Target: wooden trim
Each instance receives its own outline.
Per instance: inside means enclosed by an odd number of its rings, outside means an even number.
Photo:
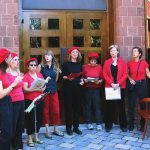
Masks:
[[[116,43],[116,0],[107,0],[107,6],[108,10],[107,8],[108,22],[108,24],[109,28],[108,26],[109,31],[108,29],[109,35],[109,45],[111,45],[115,43]]]

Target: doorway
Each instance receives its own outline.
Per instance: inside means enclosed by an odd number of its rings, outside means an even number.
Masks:
[[[70,11],[23,11],[22,30],[23,34],[22,41],[22,48],[23,46],[22,54],[22,59],[25,60],[31,57],[36,57],[40,60],[42,54],[44,50],[51,49],[54,53],[60,62],[61,48],[69,48],[74,45],[80,47],[82,55],[83,55],[85,64],[88,61],[86,56],[88,52],[93,51],[97,52],[102,56],[103,51],[107,49],[109,37],[108,39],[107,15],[106,12],[95,11],[91,12],[86,11],[82,12]]]

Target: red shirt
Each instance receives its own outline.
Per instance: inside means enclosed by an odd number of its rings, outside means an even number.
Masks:
[[[2,83],[3,89],[5,89],[9,87],[11,83],[9,79],[9,77],[7,73],[2,73],[0,70],[0,80]]]
[[[19,83],[18,84],[18,85],[14,87],[12,91],[10,93],[11,99],[12,97],[12,102],[20,101],[24,100],[23,85],[24,84],[23,81]],[[16,77],[17,76],[14,76],[9,73],[8,72],[9,78],[10,83],[11,81],[11,85],[13,83]]]
[[[127,71],[127,65],[125,61],[123,59],[119,58],[118,57],[117,64],[118,69],[117,76],[117,84],[119,84],[121,88],[125,88],[126,87]],[[105,87],[111,87],[111,83],[113,83],[114,79],[113,81],[113,77],[111,71],[111,65],[113,62],[112,58],[108,59],[104,62],[103,72],[103,74],[105,81]]]
[[[41,94],[43,93],[39,91],[34,91],[32,92],[25,92],[24,97],[25,95],[25,99],[32,100],[33,100]],[[24,82],[28,83],[28,89],[31,85],[31,84],[34,80],[30,75],[29,73],[26,73],[23,80]],[[37,73],[37,77],[39,78],[43,78],[42,74],[41,73]]]
[[[102,79],[103,78],[102,75],[102,67],[99,65],[93,66],[89,64],[85,64],[87,65],[83,65],[83,74],[84,78],[90,77],[93,78],[97,78]],[[96,88],[100,87],[100,84],[92,83],[86,83],[85,82],[84,87],[91,87]]]
[[[143,60],[136,62],[133,60],[132,60],[128,62],[128,68],[130,77],[134,80],[144,80],[145,78],[146,72],[146,68],[150,67],[149,66],[148,63],[144,60]],[[140,63],[139,70],[138,67],[139,63],[140,61]],[[137,68],[138,70],[138,74],[137,72]],[[137,76],[136,78],[136,73],[137,75]]]

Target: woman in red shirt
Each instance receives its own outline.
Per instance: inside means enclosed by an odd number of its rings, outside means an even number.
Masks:
[[[38,78],[42,78],[43,80],[43,77],[41,73],[37,73],[36,71],[37,67],[37,60],[36,58],[32,58],[26,61],[26,66],[28,67],[29,71],[24,76],[24,80],[25,102],[25,107],[28,108],[28,107],[32,102],[35,98],[42,94],[45,89],[46,88],[38,89],[30,89],[31,84],[34,80]],[[44,143],[38,138],[38,134],[39,130],[42,125],[42,119],[43,105],[43,101],[41,101],[40,104],[37,105],[36,110],[36,116],[37,116],[36,120],[36,124],[37,130],[35,131],[35,116],[34,109],[32,109],[30,113],[26,113],[26,117],[25,115],[26,121],[26,125],[28,137],[28,141],[27,142],[28,146],[33,147],[34,147],[34,145],[33,141],[39,144],[40,144]],[[35,137],[33,138],[32,139],[32,134],[34,134],[35,132]]]
[[[105,80],[105,87],[111,87],[115,89],[117,89],[119,86],[121,89],[121,100],[106,100],[105,111],[105,128],[106,132],[110,132],[111,129],[113,124],[113,119],[114,109],[116,105],[118,110],[119,116],[119,124],[122,131],[125,132],[127,131],[127,122],[125,110],[125,93],[127,74],[127,66],[125,61],[119,57],[118,58],[119,52],[119,47],[116,45],[111,45],[109,48],[111,58],[106,60],[104,63],[103,71],[103,75]]]
[[[135,108],[137,101],[137,97],[140,100],[148,96],[146,82],[145,77],[146,75],[149,79],[150,77],[150,72],[148,68],[149,67],[148,63],[144,60],[141,60],[141,58],[143,54],[142,49],[138,47],[133,47],[132,50],[132,61],[131,59],[128,63],[128,78],[130,82],[129,81],[128,94],[128,103],[129,121],[129,129],[130,131],[134,130],[134,124],[135,112]],[[142,117],[141,122],[141,129],[139,130],[143,131],[144,127],[144,120]],[[141,108],[143,108],[143,105],[141,105]]]
[[[11,145],[12,131],[13,126],[12,123],[12,104],[12,100],[10,96],[10,92],[18,85],[21,80],[18,76],[13,82],[10,82],[9,77],[9,76],[6,72],[7,67],[8,69],[8,65],[6,61],[8,58],[10,52],[6,49],[2,48],[0,48],[0,149],[3,150],[10,150]]]
[[[84,90],[85,100],[84,106],[85,120],[87,124],[87,128],[90,130],[94,129],[93,128],[92,121],[92,108],[93,108],[95,115],[96,123],[97,127],[96,125],[97,130],[102,130],[102,128],[101,123],[102,123],[100,107],[100,84],[102,81],[102,67],[96,63],[98,63],[99,54],[95,52],[92,52],[88,54],[89,62],[89,64],[83,65],[83,80],[80,84],[84,86]]]
[[[15,87],[14,87],[10,94],[12,100],[13,112],[13,131],[12,144],[12,148],[15,149],[23,149],[22,137],[22,133],[24,125],[24,108],[25,110],[24,104],[24,100],[23,85],[23,81],[22,81]],[[21,81],[23,78],[23,75],[20,73],[19,68],[19,59],[17,54],[15,53],[11,53],[8,58],[7,61],[9,68],[8,66],[7,72],[9,76],[9,80],[12,84],[16,78],[19,77],[20,77]]]

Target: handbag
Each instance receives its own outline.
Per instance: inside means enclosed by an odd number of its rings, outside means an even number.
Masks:
[[[133,90],[136,84],[134,84],[134,85],[130,83],[130,81],[128,81],[129,83],[128,84],[128,90],[131,91]],[[138,73],[141,61],[141,59],[138,65],[138,68],[137,68],[135,80],[136,80]]]

